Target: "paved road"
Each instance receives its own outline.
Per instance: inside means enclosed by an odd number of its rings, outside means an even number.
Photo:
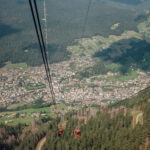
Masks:
[[[41,149],[44,144],[46,140],[46,136],[44,137],[39,141],[37,145],[36,150],[41,150]]]

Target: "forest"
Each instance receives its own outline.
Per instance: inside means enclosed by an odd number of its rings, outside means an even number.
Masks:
[[[50,62],[52,63],[61,61],[69,59],[71,54],[66,51],[66,46],[71,45],[75,38],[76,39],[81,38],[82,34],[83,28],[85,29],[85,33],[83,37],[90,37],[96,35],[108,36],[109,34],[119,35],[126,30],[133,30],[137,31],[137,25],[145,19],[145,13],[142,11],[137,9],[133,10],[131,7],[118,4],[119,3],[111,3],[108,0],[105,4],[103,1],[93,1],[91,6],[87,20],[86,26],[84,26],[84,21],[88,5],[88,1],[84,0],[61,0],[63,1],[55,0],[48,0],[47,3],[48,37],[48,49],[47,47]],[[0,30],[0,57],[1,55],[0,64],[1,67],[5,65],[5,62],[10,61],[13,63],[24,62],[31,66],[41,65],[42,63],[41,55],[38,47],[32,20],[27,0],[16,0],[12,1],[6,0],[1,0],[0,5],[0,11],[1,15],[0,22],[0,28],[3,30]],[[40,11],[40,15],[41,21],[43,17],[43,1],[38,0],[38,6]],[[119,21],[120,25],[116,30],[111,30],[110,27]],[[42,22],[42,28],[44,25],[43,20]],[[140,8],[143,9],[143,4]]]
[[[115,2],[120,2],[120,3],[128,4],[128,5],[137,5],[142,3],[142,0],[110,0]],[[144,0],[143,0],[144,1]],[[146,0],[145,1],[146,1]]]
[[[128,39],[130,40],[122,40],[118,42],[113,44],[107,49],[101,52],[101,51],[96,52],[93,57],[99,58],[102,59],[107,62],[108,61],[112,63],[117,63],[121,64],[120,72],[125,73],[132,71],[130,70],[140,69],[145,71],[149,71],[150,67],[150,54],[149,50],[150,44],[144,40],[132,39]]]
[[[105,109],[97,113],[96,117],[92,117],[89,119],[87,124],[85,124],[81,125],[80,130],[81,128],[81,137],[77,138],[75,138],[71,131],[67,129],[65,129],[64,134],[63,136],[58,136],[57,132],[57,128],[53,127],[54,129],[49,131],[47,134],[47,141],[43,148],[43,150],[48,150],[50,146],[52,150],[53,149],[64,149],[68,150],[70,149],[77,150],[81,149],[92,150],[92,149],[96,150],[100,149],[101,150],[130,150],[136,150],[140,148],[140,146],[144,144],[146,139],[150,137],[150,120],[149,116],[150,110],[150,105],[149,101],[150,95],[149,90],[150,92],[150,88],[145,89],[147,90],[142,91],[136,96],[126,101],[126,99],[122,105],[120,101],[120,106],[117,104],[115,107],[121,109],[116,114],[109,113],[109,112],[114,110],[114,108],[112,107],[108,108],[110,109]],[[139,124],[139,122],[134,128],[132,125],[132,117],[130,113],[129,112],[129,108],[132,109],[136,109],[140,110],[144,112],[143,121],[144,119],[143,124]],[[73,131],[77,125],[77,121],[75,120],[70,119],[68,122],[67,126],[71,126]],[[124,108],[128,108],[127,111],[122,110],[121,106],[127,106]],[[150,144],[149,142],[149,147],[146,148],[148,149],[150,148]],[[55,132],[52,131],[54,130]]]

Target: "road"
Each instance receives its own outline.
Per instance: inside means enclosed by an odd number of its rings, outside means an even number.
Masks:
[[[37,145],[36,150],[41,150],[41,149],[44,144],[46,140],[46,136],[44,137],[39,141]]]

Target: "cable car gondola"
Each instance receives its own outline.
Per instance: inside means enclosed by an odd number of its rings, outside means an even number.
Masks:
[[[62,135],[63,133],[63,129],[59,129],[58,134],[58,135]]]
[[[80,137],[81,135],[81,130],[80,129],[76,129],[75,132],[75,137]]]

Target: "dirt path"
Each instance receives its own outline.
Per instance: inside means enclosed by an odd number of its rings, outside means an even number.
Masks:
[[[41,149],[44,144],[46,140],[46,136],[44,137],[39,141],[37,145],[36,150],[41,150]]]
[[[139,121],[139,119],[143,114],[143,113],[139,113],[136,118],[136,125]]]

